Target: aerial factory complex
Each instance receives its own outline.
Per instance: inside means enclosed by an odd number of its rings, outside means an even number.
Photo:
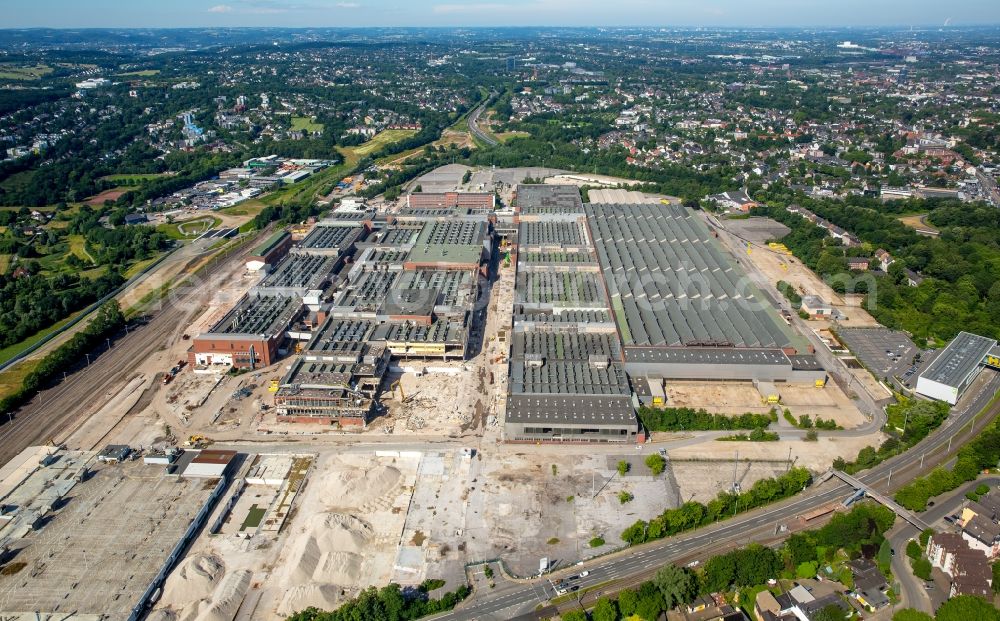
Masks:
[[[888,28],[394,28],[324,28],[321,21],[378,13],[378,20],[547,19],[559,2],[443,6],[362,2],[179,2],[215,25],[209,28],[0,29],[0,621],[909,621],[1000,621],[1000,83],[1000,34],[995,25]],[[85,2],[8,0],[4,16],[16,24],[37,7],[62,6],[53,16],[130,20],[151,7],[104,15]],[[661,17],[677,3],[581,3],[574,12]],[[884,0],[849,16],[909,15],[902,0]],[[920,20],[962,9],[956,6],[919,7]],[[781,20],[819,10],[785,2]],[[776,12],[757,2],[729,3],[734,10]],[[994,5],[981,1],[970,14],[987,22]],[[278,26],[307,14],[318,18],[301,29]],[[179,9],[168,3],[155,9],[164,20]]]

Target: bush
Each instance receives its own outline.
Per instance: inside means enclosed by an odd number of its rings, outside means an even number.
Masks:
[[[651,408],[643,406],[639,408],[638,415],[644,427],[651,431],[666,431],[689,430],[699,431],[722,430],[749,430],[757,428],[767,427],[775,418],[770,414],[745,413],[737,416],[729,416],[721,414],[712,414],[703,409],[683,408]]]
[[[729,491],[724,491],[707,504],[691,501],[686,503],[675,509],[668,509],[648,522],[639,520],[621,532],[621,539],[633,545],[670,536],[724,519],[742,511],[747,511],[791,496],[805,488],[811,480],[811,475],[806,468],[793,468],[776,478],[759,480],[750,488],[737,495]]]
[[[936,532],[931,528],[927,528],[920,533],[919,538],[920,544],[922,548],[926,548],[928,542],[930,538]]]
[[[625,504],[632,501],[634,499],[634,495],[627,491],[624,490],[618,493],[618,498],[621,504]]]
[[[658,454],[651,454],[645,459],[645,463],[651,470],[654,476],[658,476],[664,472],[666,467],[666,459],[662,456]]]
[[[593,548],[597,548],[603,546],[607,542],[600,536],[592,538],[589,542],[589,547]]]
[[[818,432],[814,429],[809,429],[806,433],[803,440],[813,442],[818,441]]]
[[[985,484],[979,484],[975,489],[975,493],[980,496],[986,495],[990,490],[989,486]]]
[[[918,559],[922,554],[922,547],[916,541],[912,539],[908,541],[906,548],[906,554],[912,559]]]
[[[617,463],[616,468],[619,476],[623,476],[630,471],[631,467],[628,461],[621,460]]]
[[[931,574],[932,566],[929,560],[923,557],[911,559],[911,565],[914,575],[918,578],[929,581],[931,578]]]

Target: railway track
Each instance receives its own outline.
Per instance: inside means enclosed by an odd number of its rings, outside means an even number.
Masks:
[[[0,427],[0,464],[7,462],[26,447],[52,442],[61,443],[84,421],[101,407],[133,377],[136,362],[144,360],[177,341],[194,315],[204,307],[205,297],[218,290],[218,286],[237,262],[245,258],[253,244],[246,244],[222,259],[216,259],[197,276],[204,282],[200,286],[181,289],[169,297],[164,307],[156,312],[145,325],[134,328],[114,340],[110,349],[104,348],[91,354],[91,365],[66,376],[65,380],[41,392],[13,414],[13,418]]]

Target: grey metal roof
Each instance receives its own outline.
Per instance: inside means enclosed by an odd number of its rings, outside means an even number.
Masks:
[[[292,320],[302,309],[302,301],[298,296],[275,295],[266,295],[253,292],[243,297],[224,317],[201,336],[216,334],[234,335],[264,335],[268,338],[286,330]]]
[[[547,360],[588,362],[594,355],[613,360],[620,360],[620,350],[617,337],[607,334],[573,333],[549,332],[516,332],[512,335],[511,360],[523,360],[531,356],[538,356]]]
[[[614,395],[629,395],[628,381],[622,364],[615,362],[600,367],[584,362],[553,360],[547,360],[539,366],[529,364],[522,360],[512,360],[510,368],[511,394]]]
[[[583,213],[583,204],[578,187],[563,185],[522,185],[517,186],[517,206],[522,214],[540,214],[545,213],[566,214]]]
[[[624,205],[586,204],[585,208],[594,244],[615,313],[626,324],[625,345],[667,346],[717,345],[756,348],[787,347],[791,338],[761,294],[724,255],[704,224],[689,210],[679,205],[645,204]]]
[[[998,343],[993,339],[980,336],[963,331],[959,333],[939,355],[920,377],[949,386],[960,387],[968,377],[983,361],[985,357]]]
[[[273,272],[267,275],[256,288],[263,290],[272,289],[320,289],[324,283],[328,281],[339,262],[336,256],[293,254],[285,257],[276,267]]]
[[[306,237],[298,247],[297,252],[327,252],[341,254],[349,250],[354,243],[362,236],[365,230],[360,224],[356,226],[331,226],[317,225]]]
[[[578,308],[608,308],[600,275],[594,272],[563,272],[542,271],[538,272],[521,272],[517,274],[515,287],[517,304],[550,304],[560,306]]]
[[[570,221],[554,221],[543,220],[539,221],[521,221],[517,240],[521,246],[556,246],[561,247],[586,245],[586,235],[582,222]]]
[[[510,423],[545,424],[601,425],[634,426],[638,423],[632,407],[630,396],[619,395],[611,396],[579,396],[511,395],[508,399],[506,421]]]
[[[753,365],[789,365],[789,358],[779,349],[714,348],[663,348],[641,347],[625,347],[625,362],[640,363],[674,363],[730,365],[734,364]]]

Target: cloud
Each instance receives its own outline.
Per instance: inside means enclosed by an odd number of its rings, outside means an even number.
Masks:
[[[217,5],[209,8],[207,12],[214,13],[230,13],[234,11],[233,7],[229,5]]]

